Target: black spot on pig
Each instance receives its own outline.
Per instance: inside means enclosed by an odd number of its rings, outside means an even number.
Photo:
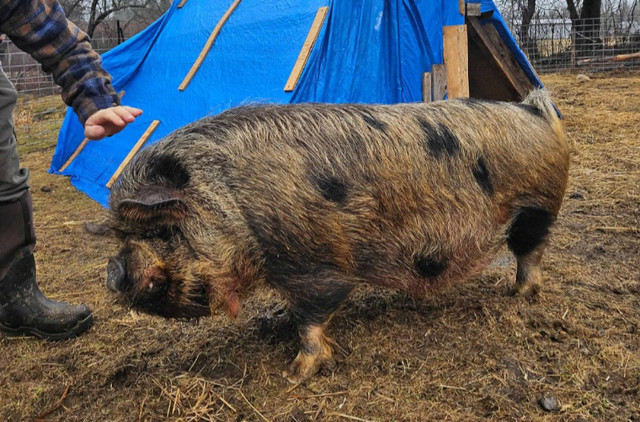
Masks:
[[[347,187],[345,183],[337,177],[329,175],[322,175],[316,178],[316,185],[319,192],[326,200],[338,203],[344,203],[347,197]]]
[[[361,115],[364,121],[372,128],[380,131],[385,132],[386,128],[386,124],[378,119],[374,117],[369,113],[365,112],[362,112]]]
[[[175,157],[168,155],[159,155],[152,157],[149,164],[149,180],[156,182],[163,182],[174,188],[179,189],[184,188],[188,183],[190,179],[190,175],[188,171],[180,161]]]
[[[524,256],[536,249],[546,238],[549,232],[550,226],[554,223],[554,218],[550,212],[544,209],[535,207],[524,207],[519,210],[507,233],[507,244],[511,251],[517,256]]]
[[[438,276],[444,272],[447,267],[447,263],[445,259],[443,259],[430,255],[420,254],[414,255],[414,265],[417,272],[420,276],[427,278],[433,278]]]
[[[494,188],[492,183],[490,174],[483,157],[479,157],[472,170],[475,178],[478,183],[485,193],[490,194],[490,195],[494,193]]]
[[[425,120],[418,118],[418,122],[424,134],[427,152],[435,157],[441,157],[446,154],[449,155],[453,155],[459,152],[460,146],[458,138],[453,134],[449,128],[441,124],[433,125]]]

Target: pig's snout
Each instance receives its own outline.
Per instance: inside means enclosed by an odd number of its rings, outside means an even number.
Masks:
[[[114,292],[118,292],[122,290],[122,285],[125,279],[126,271],[125,262],[123,258],[110,258],[107,267],[107,274],[106,285],[108,289]]]

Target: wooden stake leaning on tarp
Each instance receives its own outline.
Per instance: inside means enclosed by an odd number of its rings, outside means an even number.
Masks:
[[[242,0],[235,0],[222,17],[213,30],[196,60],[185,78],[182,82],[178,89],[184,91],[202,64],[225,23],[240,3]]]
[[[59,168],[58,172],[63,172],[80,153],[88,143],[89,139],[88,138],[84,138],[83,140],[77,148],[63,165],[63,166]]]
[[[177,8],[179,8],[179,9],[183,7],[186,4],[187,0],[183,0],[178,4]]]
[[[155,130],[160,123],[160,120],[154,120],[149,126],[122,162],[106,185],[106,187],[110,189],[115,182],[119,177],[126,166],[132,159],[135,155],[142,147]]]
[[[301,50],[288,79],[285,85],[284,91],[287,92],[293,91],[299,79],[309,57],[312,49],[316,41],[323,24],[328,11],[328,7],[320,7],[318,10]]]
[[[88,138],[84,138],[83,140],[72,154],[63,165],[59,168],[58,172],[63,172],[71,163],[82,151],[89,142],[90,141]],[[125,91],[121,91],[118,95],[118,96],[121,100],[122,98],[125,93]]]

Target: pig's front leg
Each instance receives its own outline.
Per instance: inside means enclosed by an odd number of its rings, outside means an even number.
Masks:
[[[287,370],[283,371],[283,376],[292,383],[301,383],[314,375],[322,368],[332,369],[335,364],[333,359],[331,344],[336,344],[326,333],[326,329],[333,314],[353,288],[353,284],[346,281],[338,271],[323,270],[317,272],[311,276],[304,276],[286,283],[285,290],[289,299],[293,313],[299,322],[299,331],[301,346],[298,354]]]
[[[286,370],[283,371],[283,376],[290,382],[295,384],[303,382],[317,373],[320,369],[325,368],[331,370],[335,367],[331,345],[334,341],[325,334],[326,324],[319,325],[308,325],[300,327],[299,331],[301,343],[300,349],[296,357]]]

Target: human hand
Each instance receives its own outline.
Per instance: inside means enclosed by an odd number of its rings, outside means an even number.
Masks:
[[[142,114],[142,110],[137,108],[126,106],[116,106],[100,110],[91,115],[86,121],[84,126],[85,130],[85,135],[88,139],[97,140],[113,135],[119,132],[128,124],[134,121],[134,119]]]

